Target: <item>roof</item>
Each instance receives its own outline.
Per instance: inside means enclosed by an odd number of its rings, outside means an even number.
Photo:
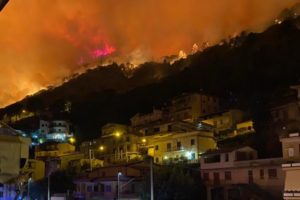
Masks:
[[[221,148],[215,149],[213,149],[209,150],[202,154],[202,156],[209,155],[214,155],[224,153],[229,153],[234,151],[237,150],[245,148],[249,148],[254,150],[256,149],[254,149],[249,146],[238,146],[240,147],[234,146],[236,147],[230,147],[219,149]]]

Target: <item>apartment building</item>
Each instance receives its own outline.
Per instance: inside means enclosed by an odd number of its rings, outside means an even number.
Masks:
[[[218,112],[219,110],[219,100],[217,97],[210,95],[202,93],[186,93],[175,97],[171,100],[171,104],[168,108],[169,112],[169,121],[186,121],[193,122],[197,120],[202,116]]]
[[[38,134],[37,137],[50,141],[49,140],[60,142],[64,142],[68,141],[69,138],[73,137],[73,135],[70,130],[70,124],[68,121],[62,120],[54,120],[50,121],[40,120],[39,136]]]
[[[84,155],[82,153],[75,151],[75,146],[68,143],[47,142],[36,147],[35,152],[35,159],[43,161],[45,164],[45,176],[48,176],[49,174],[54,172],[58,170],[64,170],[68,168],[69,167],[77,167],[81,166],[81,160],[84,159]]]
[[[238,148],[218,149],[204,153],[201,158],[201,176],[207,187],[208,200],[213,200],[222,199],[226,200],[233,199],[249,199],[253,198],[266,199],[281,199],[284,185],[284,174],[281,168],[281,164],[283,163],[283,159],[281,158],[257,159],[257,151],[250,147],[245,146],[245,147]]]
[[[191,163],[198,163],[200,155],[207,150],[216,148],[216,144],[212,132],[202,131],[189,131],[185,132],[175,132],[163,133],[150,136],[145,136],[145,142],[148,150],[148,154],[154,158],[154,162],[158,164],[164,164],[172,162],[187,161]]]
[[[30,138],[20,136],[18,132],[13,129],[5,124],[0,122],[0,200],[13,200],[16,195],[17,185],[11,180],[18,180],[21,171],[25,164],[28,160],[29,156],[29,147],[31,143]],[[25,183],[29,180],[24,180]]]
[[[140,200],[139,195],[140,187],[142,186],[141,182],[144,175],[147,170],[148,166],[145,166],[145,162],[136,162],[131,164],[113,165],[115,166],[104,167],[97,169],[90,173],[86,177],[82,177],[74,181],[76,185],[76,191],[73,196],[78,199],[115,199]]]
[[[300,200],[300,180],[299,182],[300,176],[300,136],[299,132],[294,132],[296,133],[290,133],[285,135],[281,137],[282,147],[283,158],[285,162],[282,166],[282,170],[283,170],[285,174],[284,191],[283,196],[284,200],[296,200],[294,199]]]
[[[80,148],[82,153],[84,153],[85,157],[89,157],[96,158],[102,160],[104,165],[110,165],[118,163],[130,162],[142,159],[142,155],[140,151],[140,147],[144,145],[144,141],[142,137],[138,135],[129,132],[129,127],[119,124],[114,124],[110,123],[102,127],[102,133],[100,138],[92,141],[87,141],[81,144]]]

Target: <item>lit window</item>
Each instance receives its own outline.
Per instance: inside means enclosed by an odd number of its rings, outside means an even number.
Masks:
[[[290,157],[294,157],[294,148],[288,148],[288,156]]]

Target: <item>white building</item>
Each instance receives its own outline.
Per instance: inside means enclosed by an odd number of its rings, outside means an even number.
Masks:
[[[286,163],[282,165],[282,168],[285,173],[285,178],[284,189],[283,198],[286,200],[296,200],[294,199],[300,200],[300,146],[300,134],[298,133],[291,133],[281,138],[282,145],[283,157]]]
[[[232,199],[238,199],[263,198],[268,199],[279,198],[279,200],[282,196],[284,180],[284,174],[281,169],[281,165],[283,162],[283,158],[257,159],[257,151],[249,147],[242,147],[244,148],[217,150],[210,151],[202,155],[201,160],[201,176],[207,187],[208,200],[221,199],[227,200]]]
[[[56,120],[50,121],[40,120],[40,128],[39,130],[40,134],[45,136],[47,140],[61,141],[65,141],[69,138],[73,137],[73,135],[70,131],[70,124],[68,121],[62,120]]]

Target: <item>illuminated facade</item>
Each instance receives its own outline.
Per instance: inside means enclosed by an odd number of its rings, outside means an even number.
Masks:
[[[68,140],[69,138],[73,137],[73,135],[70,131],[70,123],[64,120],[56,120],[50,121],[40,120],[40,125],[38,138],[39,136],[42,140],[42,138],[45,137],[45,140],[51,140],[60,142],[64,142]]]
[[[142,159],[140,149],[141,144],[142,146],[142,141],[140,136],[127,132],[130,130],[127,126],[119,124],[108,124],[102,127],[102,135],[99,139],[82,143],[80,148],[82,153],[84,153],[85,157],[90,157],[99,159],[104,161],[104,165],[109,165],[119,163],[130,162]]]
[[[228,111],[216,113],[202,117],[199,119],[200,123],[204,123],[209,125],[212,126],[213,132],[214,130],[215,136],[219,139],[225,139],[229,137],[234,137],[234,136],[246,134],[255,132],[253,125],[253,121],[251,120],[244,121],[245,115],[241,110],[230,110]]]
[[[284,200],[300,200],[300,181],[299,183],[300,175],[300,136],[299,132],[295,132],[297,133],[291,133],[281,138],[282,146],[282,151],[285,162],[282,166],[282,169],[285,173],[284,191],[283,196]]]
[[[21,169],[23,168],[29,157],[29,147],[31,143],[31,139],[24,137],[18,135],[20,134],[10,127],[4,124],[0,123],[0,200],[13,200],[16,195],[16,185],[12,184],[13,180],[17,180],[20,175]]]
[[[175,132],[163,133],[150,136],[145,136],[144,138],[148,152],[148,154],[154,158],[154,162],[158,164],[164,164],[172,162],[186,161],[190,163],[199,163],[199,158],[201,154],[209,149],[213,149],[216,148],[216,144],[212,132],[198,131],[192,131],[188,132]]]
[[[247,146],[241,148],[219,149],[207,152],[202,155],[200,169],[202,178],[207,188],[207,200],[216,199],[222,199],[226,200],[233,199],[281,199],[284,185],[284,174],[281,168],[281,164],[283,163],[283,159],[281,158],[257,159],[257,151]]]

